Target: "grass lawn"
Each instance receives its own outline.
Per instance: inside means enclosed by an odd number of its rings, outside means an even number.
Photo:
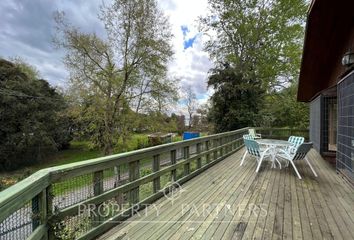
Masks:
[[[64,150],[55,152],[44,161],[29,167],[25,167],[14,171],[8,172],[0,172],[0,191],[27,177],[33,173],[41,169],[60,165],[82,161],[99,157],[103,156],[102,152],[98,150],[91,149],[89,141],[72,141],[69,149]],[[147,134],[134,134],[127,142],[125,147],[115,149],[115,153],[131,151],[141,148],[146,147],[148,142]],[[173,142],[180,141],[182,140],[181,136],[177,136],[173,138]]]

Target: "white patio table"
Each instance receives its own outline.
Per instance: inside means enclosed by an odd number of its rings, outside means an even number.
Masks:
[[[275,162],[278,162],[280,170],[281,168],[281,164],[278,158],[277,157],[278,150],[281,148],[284,148],[292,145],[288,141],[273,139],[257,139],[255,140],[258,144],[263,145],[269,148],[269,150],[268,150],[271,156],[272,165],[271,166],[272,168],[276,168]]]

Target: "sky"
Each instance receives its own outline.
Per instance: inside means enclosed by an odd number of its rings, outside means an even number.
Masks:
[[[0,1],[0,57],[8,59],[12,57],[19,57],[32,64],[39,70],[41,77],[49,81],[51,85],[66,88],[69,75],[62,62],[64,55],[64,51],[60,49],[56,49],[52,43],[52,37],[55,32],[53,16],[53,12],[57,10],[65,12],[67,17],[71,23],[86,32],[95,32],[99,35],[105,35],[103,25],[97,17],[99,11],[99,7],[102,1],[92,0],[77,0],[73,1],[65,0],[14,0],[10,1]],[[208,71],[212,66],[207,53],[203,51],[203,43],[206,37],[198,31],[197,20],[198,16],[205,15],[207,8],[207,0],[158,0],[161,8],[169,18],[172,28],[172,32],[174,36],[172,43],[175,54],[173,60],[168,64],[169,74],[171,76],[179,78],[181,87],[186,87],[191,88],[195,92],[200,103],[205,103],[211,92],[207,90],[207,77]],[[181,105],[179,112],[184,112],[183,107]],[[106,4],[112,0],[104,0]]]

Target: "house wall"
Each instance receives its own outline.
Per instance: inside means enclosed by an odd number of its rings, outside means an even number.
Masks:
[[[342,81],[339,83],[337,88],[338,102],[338,123],[337,146],[337,158],[336,165],[337,169],[347,176],[354,182],[353,165],[354,167],[354,71]]]
[[[321,95],[316,98],[310,103],[310,140],[313,144],[313,147],[319,152],[321,152],[321,127],[322,129],[321,122]]]

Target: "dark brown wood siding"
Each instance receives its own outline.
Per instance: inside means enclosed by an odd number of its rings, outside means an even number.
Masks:
[[[354,0],[344,0],[339,2],[322,0],[318,0],[314,2],[308,17],[301,68],[299,79],[298,100],[307,102],[317,96],[321,91],[337,84],[341,77],[348,70],[340,63],[344,54],[351,49],[354,51]]]

